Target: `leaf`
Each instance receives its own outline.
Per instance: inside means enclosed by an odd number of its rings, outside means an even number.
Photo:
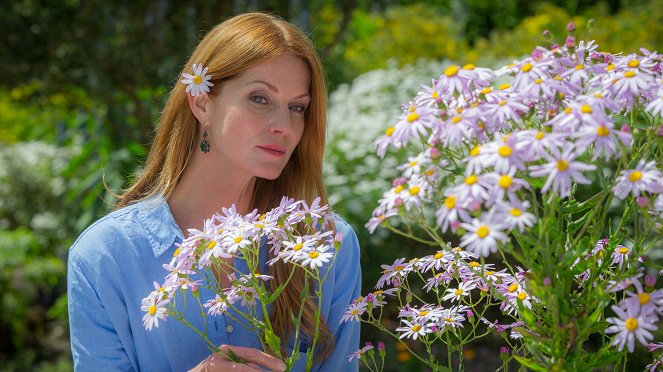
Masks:
[[[546,372],[548,372],[548,369],[540,365],[532,360],[525,358],[519,356],[514,354],[513,357],[522,365],[526,367],[535,371]]]
[[[273,355],[281,355],[280,352],[280,345],[281,341],[280,338],[275,335],[272,330],[268,329],[264,329],[264,337],[266,342],[270,349]]]

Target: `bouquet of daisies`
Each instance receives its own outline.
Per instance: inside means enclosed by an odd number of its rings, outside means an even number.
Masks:
[[[627,356],[639,342],[655,352],[650,368],[661,365],[660,344],[652,343],[663,311],[663,291],[655,286],[661,266],[647,256],[660,256],[663,212],[663,125],[663,55],[645,50],[640,54],[618,55],[601,52],[595,42],[576,41],[571,34],[563,45],[535,48],[530,56],[495,70],[470,65],[451,65],[407,103],[393,125],[376,142],[378,155],[384,157],[390,148],[409,151],[409,158],[400,168],[402,175],[391,182],[366,226],[372,232],[380,226],[412,239],[415,244],[431,247],[429,253],[412,259],[400,258],[383,269],[376,291],[361,297],[348,307],[344,321],[365,321],[397,339],[423,363],[434,370],[463,369],[463,348],[484,336],[502,343],[500,354],[505,365],[514,360],[531,370],[588,370],[602,366],[626,366]],[[387,302],[395,303],[398,326],[386,328]],[[374,371],[382,368],[374,359],[364,357],[365,364]],[[363,348],[351,357],[363,357]]]
[[[320,286],[332,268],[341,237],[333,234],[333,216],[327,205],[320,205],[320,198],[315,199],[309,206],[305,201],[297,201],[284,197],[279,206],[262,215],[254,211],[246,215],[239,214],[233,205],[205,221],[203,230],[189,229],[189,235],[178,247],[170,263],[164,266],[168,272],[162,284],[155,283],[155,290],[142,300],[144,326],[148,330],[159,326],[159,321],[171,316],[193,329],[204,339],[212,352],[218,352],[218,347],[207,338],[207,329],[197,329],[186,319],[185,304],[176,304],[186,298],[181,293],[191,290],[203,317],[210,316],[239,314],[259,336],[264,349],[275,355],[282,356],[280,340],[275,334],[269,316],[268,308],[285,288],[296,269],[304,270],[306,280],[312,288],[319,308],[321,299]],[[292,265],[290,278],[286,282],[275,284],[272,276],[262,273],[266,265],[272,266],[279,260]],[[248,272],[238,276],[227,262],[228,258],[245,261]],[[296,347],[290,355],[283,356],[286,367],[291,367],[298,356]],[[301,310],[298,317],[292,318],[295,325],[295,346],[300,340],[299,325],[302,317]],[[220,285],[218,274],[229,272],[228,278],[231,284],[227,289]],[[215,296],[210,298],[200,298],[200,287],[208,287]],[[308,351],[314,350],[318,337],[314,337]],[[313,353],[309,351],[307,364],[311,364]],[[271,259],[265,261],[267,248]],[[308,297],[302,295],[302,302]]]

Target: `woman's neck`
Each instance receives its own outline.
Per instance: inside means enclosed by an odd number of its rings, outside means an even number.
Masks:
[[[241,176],[228,172],[224,172],[218,164],[213,164],[200,156],[194,156],[174,190],[168,199],[169,206],[174,217],[181,230],[185,233],[190,228],[202,228],[205,219],[209,219],[214,213],[221,212],[221,209],[235,205],[239,213],[246,214],[251,210],[251,203],[255,181],[255,177]]]

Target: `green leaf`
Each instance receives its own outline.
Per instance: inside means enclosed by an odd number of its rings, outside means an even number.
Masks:
[[[534,361],[530,359],[524,358],[514,354],[513,356],[519,363],[527,368],[531,369],[531,370],[543,372],[548,372],[548,369],[543,366],[540,365]]]
[[[268,329],[264,329],[264,337],[266,342],[269,347],[269,348],[273,355],[281,355],[280,348],[280,344],[281,342],[280,338],[275,335],[272,330]]]

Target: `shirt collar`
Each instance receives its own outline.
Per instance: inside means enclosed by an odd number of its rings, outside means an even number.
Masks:
[[[167,202],[163,196],[159,195],[142,201],[136,204],[139,218],[144,227],[151,245],[155,258],[159,257],[169,249],[177,242],[183,242],[183,235],[179,227],[176,223]]]

